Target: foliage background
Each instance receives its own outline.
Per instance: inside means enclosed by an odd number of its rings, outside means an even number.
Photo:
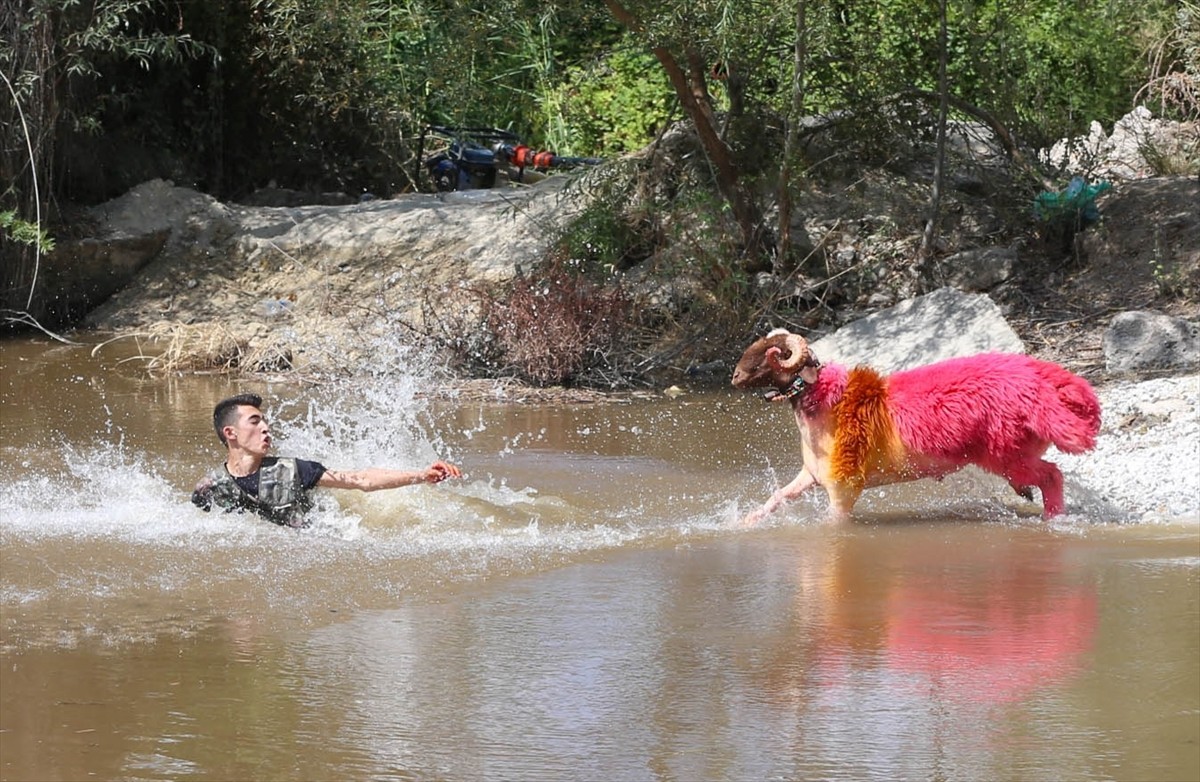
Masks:
[[[1077,134],[1095,119],[1108,125],[1142,99],[1171,119],[1200,117],[1200,10],[1195,0],[947,0],[947,47],[940,46],[938,6],[921,0],[792,0],[674,0],[626,3],[434,0],[16,0],[0,5],[0,259],[0,308],[20,311],[37,283],[37,259],[68,226],[71,206],[98,203],[150,178],[164,177],[224,199],[237,199],[263,186],[388,196],[427,185],[416,178],[418,139],[428,123],[506,128],[533,146],[571,155],[614,157],[654,142],[672,122],[684,117],[684,93],[661,68],[664,54],[688,66],[691,92],[721,117],[720,134],[753,200],[784,191],[813,168],[789,166],[787,147],[769,142],[801,113],[850,116],[855,154],[885,156],[897,137],[929,135],[929,114],[898,97],[939,91],[938,60],[944,56],[950,94],[991,114],[1030,144]],[[593,243],[645,244],[647,234],[631,235],[631,222],[658,232],[659,216],[591,218],[607,232]],[[746,245],[724,235],[734,229],[716,220],[711,235],[713,253]],[[706,195],[680,191],[680,203],[690,208]],[[711,188],[701,177],[687,187]]]

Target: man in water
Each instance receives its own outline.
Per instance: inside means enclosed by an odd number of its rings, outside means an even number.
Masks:
[[[308,526],[304,516],[313,504],[308,492],[315,486],[366,491],[397,488],[422,483],[438,483],[448,478],[461,478],[460,468],[439,460],[425,470],[408,471],[379,468],[352,470],[331,470],[319,463],[300,459],[267,456],[272,441],[267,420],[261,410],[262,398],[255,394],[241,394],[221,401],[214,407],[213,422],[217,435],[228,451],[225,463],[202,480],[192,493],[192,502],[206,511],[215,505],[228,511],[250,510],[277,524],[295,527]]]

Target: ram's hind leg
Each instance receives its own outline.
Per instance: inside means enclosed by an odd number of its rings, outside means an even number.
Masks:
[[[1063,493],[1063,477],[1058,467],[1052,463],[1041,459],[1036,459],[1009,466],[1002,474],[1014,489],[1021,493],[1023,488],[1028,493],[1030,486],[1037,486],[1041,492],[1043,505],[1043,518],[1049,518],[1062,514],[1065,509]]]

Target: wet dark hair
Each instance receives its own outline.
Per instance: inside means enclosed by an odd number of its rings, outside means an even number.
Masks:
[[[213,425],[217,435],[222,444],[227,446],[227,442],[222,432],[224,427],[235,423],[237,418],[237,408],[243,406],[249,406],[261,409],[262,403],[262,396],[251,393],[243,393],[222,400],[214,407],[213,416]]]

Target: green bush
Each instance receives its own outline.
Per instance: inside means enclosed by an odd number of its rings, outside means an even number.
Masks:
[[[38,248],[44,253],[52,251],[55,245],[54,239],[43,229],[37,225],[18,218],[15,211],[11,210],[0,211],[0,239],[7,234],[13,241]]]
[[[561,87],[563,120],[569,131],[569,148],[579,154],[611,156],[644,147],[659,134],[670,120],[675,98],[665,75],[651,53],[625,45],[595,61],[569,69]]]

